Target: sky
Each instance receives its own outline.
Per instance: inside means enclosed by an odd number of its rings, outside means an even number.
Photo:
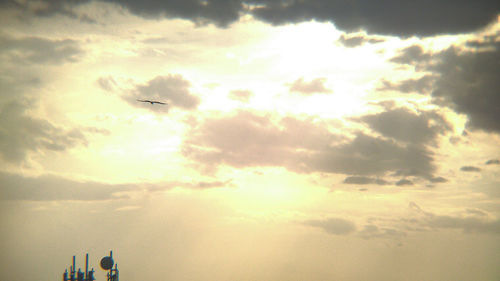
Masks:
[[[78,267],[84,268],[84,256],[88,253],[98,281],[105,280],[105,274],[98,261],[112,250],[123,280],[238,280],[452,281],[468,280],[485,281],[500,280],[500,1],[430,1],[254,0],[124,1],[0,0],[0,277],[0,281],[59,280],[75,254]],[[136,100],[157,100],[167,105],[145,103]]]

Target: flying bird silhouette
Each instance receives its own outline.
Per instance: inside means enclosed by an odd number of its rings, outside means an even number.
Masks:
[[[140,102],[151,103],[151,105],[154,105],[155,103],[158,104],[165,105],[168,103],[164,103],[159,101],[145,100],[140,100],[138,99],[136,100]]]

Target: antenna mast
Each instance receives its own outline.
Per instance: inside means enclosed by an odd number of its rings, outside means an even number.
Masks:
[[[82,272],[80,268],[76,272],[76,264],[75,260],[76,258],[77,257],[73,256],[72,261],[72,266],[70,266],[70,269],[68,273],[67,268],[63,274],[63,276],[62,280],[65,281],[94,281],[95,279],[94,275],[94,271],[93,267],[92,270],[88,272],[88,254],[87,252],[86,257],[85,272]],[[69,277],[68,275],[69,272]]]
[[[110,271],[107,274],[107,281],[119,281],[119,272],[117,266],[117,264],[114,264],[114,261],[112,257],[112,251],[110,251],[110,255],[102,258],[100,264],[102,269]],[[113,269],[113,265],[115,266]]]

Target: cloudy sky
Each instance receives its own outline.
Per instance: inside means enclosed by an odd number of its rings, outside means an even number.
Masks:
[[[80,268],[87,253],[100,281],[106,274],[98,267],[99,259],[113,250],[123,281],[150,280],[314,280],[377,281],[464,280],[488,281],[500,279],[500,1],[355,1],[327,0],[283,1],[261,0],[118,1],[8,0],[0,3],[0,280],[58,280],[75,254]],[[137,99],[162,101],[168,105],[141,103]]]

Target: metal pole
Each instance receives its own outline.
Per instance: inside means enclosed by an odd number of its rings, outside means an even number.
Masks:
[[[73,257],[72,266],[71,277],[71,281],[74,281],[76,277],[76,267],[75,262],[76,264],[75,259],[76,259],[74,255]]]
[[[86,255],[85,271],[85,281],[88,281],[88,252]]]
[[[109,271],[109,279],[107,280],[111,281],[113,278],[113,271],[112,266]],[[110,250],[110,256],[113,261],[112,257],[113,258],[112,254],[112,250]]]

